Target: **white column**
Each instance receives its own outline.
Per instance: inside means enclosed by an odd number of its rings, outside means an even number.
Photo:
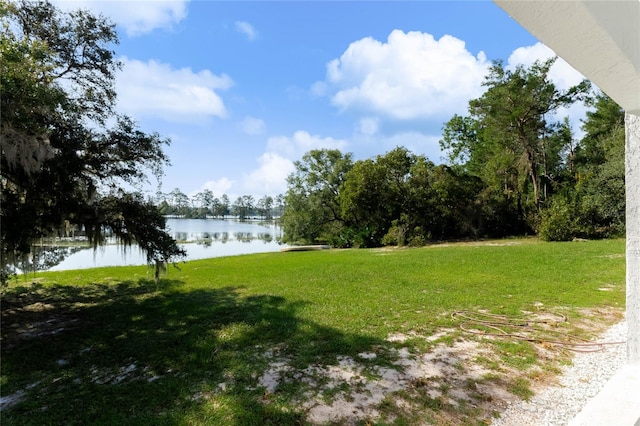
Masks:
[[[626,113],[625,120],[626,135],[625,158],[626,190],[626,316],[628,327],[627,350],[629,364],[640,364],[640,116]]]

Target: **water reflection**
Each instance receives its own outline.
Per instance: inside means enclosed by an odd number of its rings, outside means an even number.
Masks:
[[[184,242],[188,241],[188,234],[185,232],[176,232],[173,234],[173,238],[178,242]]]
[[[273,241],[273,238],[271,234],[258,234],[258,239],[266,243],[269,243]]]
[[[91,249],[91,247],[86,245],[80,246],[68,246],[64,247],[54,246],[35,246],[31,248],[31,253],[18,262],[16,266],[19,271],[28,272],[42,271],[50,269],[60,264],[67,258],[78,252]]]
[[[271,232],[234,232],[232,233],[224,231],[226,232],[195,232],[191,233],[183,232],[173,232],[172,235],[177,242],[182,243],[187,243],[194,242],[203,245],[208,246],[215,242],[226,243],[234,240],[244,242],[261,241],[265,243],[270,243],[277,240]]]
[[[282,229],[272,223],[246,222],[239,222],[228,220],[198,219],[167,219],[167,225],[170,233],[187,252],[187,260],[255,253],[279,251],[283,246],[279,241],[282,236]],[[60,250],[60,256],[63,260],[54,265],[52,260],[49,267],[44,267],[45,263],[41,262],[44,269],[59,270],[88,268],[103,266],[141,265],[146,263],[146,259],[136,245],[126,250],[119,246],[112,244],[98,248],[95,252],[87,247],[77,247],[64,258],[64,254]]]

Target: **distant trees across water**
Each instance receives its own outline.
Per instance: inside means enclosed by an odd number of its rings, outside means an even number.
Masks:
[[[254,218],[269,220],[280,217],[284,209],[284,195],[279,195],[274,197],[266,195],[257,199],[251,195],[238,196],[232,203],[228,195],[224,194],[218,197],[210,190],[206,189],[190,197],[179,189],[175,189],[168,193],[157,192],[153,201],[158,207],[161,213],[166,216],[178,216],[186,218],[223,218],[230,216],[243,220]]]

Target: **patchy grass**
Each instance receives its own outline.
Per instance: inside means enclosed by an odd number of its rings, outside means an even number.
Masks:
[[[411,249],[343,250],[260,254],[194,261],[172,268],[157,287],[150,271],[143,267],[119,267],[37,274],[12,283],[2,298],[1,416],[3,424],[273,424],[476,424],[495,416],[508,398],[527,398],[570,357],[563,346],[465,333],[452,313],[463,310],[520,317],[526,312],[537,316],[551,311],[566,316],[567,322],[553,327],[588,339],[619,318],[624,307],[624,240],[612,240],[566,243],[546,243],[525,239],[502,242],[442,245]]]

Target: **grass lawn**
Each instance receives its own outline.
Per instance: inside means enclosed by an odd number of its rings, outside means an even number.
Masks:
[[[623,239],[564,243],[543,243],[531,238],[471,244],[464,243],[411,249],[341,250],[260,254],[192,261],[170,269],[157,287],[146,267],[118,267],[36,274],[11,283],[2,298],[1,424],[292,425],[311,423],[350,424],[481,424],[496,416],[505,400],[528,397],[540,386],[549,382],[572,353],[553,342],[569,340],[560,331],[588,339],[620,317],[624,309],[625,245]],[[532,341],[463,332],[457,311],[470,311],[470,315],[501,314],[520,322],[543,318],[567,318],[564,322],[517,329],[513,334],[526,334]],[[487,333],[493,329],[468,323],[465,328]]]

